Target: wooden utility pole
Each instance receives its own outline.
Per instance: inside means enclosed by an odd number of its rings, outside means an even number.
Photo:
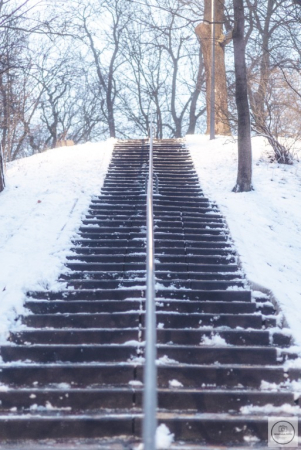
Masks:
[[[210,104],[210,138],[211,140],[215,138],[215,114],[216,116],[215,109],[215,38],[213,38],[211,42],[211,69]],[[215,0],[211,0],[211,36],[215,37]]]
[[[223,33],[224,7],[224,0],[215,0],[214,12],[212,9],[212,0],[205,0],[204,21],[196,27],[196,33],[200,39],[204,59],[204,63],[206,75],[206,94],[207,116],[207,127],[206,134],[210,134],[211,97],[212,63],[214,61],[215,69],[215,88],[214,92],[215,100],[215,134],[222,135],[231,135],[231,130],[228,115],[228,101],[226,77],[225,62],[225,53],[224,51],[227,40]],[[215,57],[212,62],[212,42],[214,46]],[[213,15],[215,18],[215,23],[213,27],[211,25]],[[214,30],[214,35],[212,35],[212,27]]]

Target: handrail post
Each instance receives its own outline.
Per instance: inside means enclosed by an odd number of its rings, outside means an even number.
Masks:
[[[143,434],[144,450],[155,450],[156,446],[157,412],[157,382],[156,351],[156,318],[155,295],[155,273],[154,250],[153,202],[153,123],[151,116],[150,137],[149,168],[147,195],[147,253],[146,270],[147,274],[146,291],[146,307],[145,330],[145,355],[144,378],[144,386],[143,409],[144,416],[143,425]]]

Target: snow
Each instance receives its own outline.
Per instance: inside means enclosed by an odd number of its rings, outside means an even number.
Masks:
[[[179,364],[179,362],[175,360],[170,358],[166,355],[164,355],[156,360],[156,364],[159,365],[166,365],[175,364]]]
[[[9,387],[6,385],[0,384],[0,392],[8,392],[9,391]]]
[[[261,441],[260,440],[258,437],[254,436],[247,436],[249,435],[243,437],[244,441],[248,443],[249,445],[249,443],[253,443],[253,444]]]
[[[200,344],[200,345],[211,346],[229,346],[231,345],[227,343],[224,338],[223,338],[219,335],[217,334],[210,337],[205,335],[203,337],[202,335],[202,340]]]
[[[174,439],[174,435],[170,433],[169,429],[168,428],[165,424],[162,424],[157,427],[156,434],[156,448],[159,449],[169,449]]]
[[[155,446],[156,444],[156,449],[161,450],[166,450],[170,448],[174,440],[174,434],[171,434],[168,428],[165,424],[161,424],[157,427],[156,432],[156,441]],[[144,449],[144,445],[145,444],[141,443],[136,448],[136,450],[142,450]]]
[[[48,400],[45,404],[45,406],[34,404],[30,406],[30,411],[71,411],[71,407],[59,407],[53,406]]]
[[[84,211],[88,208],[92,196],[99,194],[110,161],[115,140],[109,139],[108,141],[54,149],[8,164],[6,176],[7,187],[0,195],[0,266],[0,342],[7,337],[8,330],[15,326],[16,315],[24,313],[23,308],[26,292],[32,290],[59,289],[63,284],[57,282],[58,277],[64,270],[65,255],[70,254],[71,239],[79,228]]]
[[[127,341],[121,344],[119,344],[117,345],[130,346],[139,346],[144,345],[144,342],[140,342],[136,340],[130,340],[128,341]],[[112,344],[115,345],[116,345],[116,344]]]
[[[131,380],[128,384],[133,387],[142,387],[143,385],[143,383],[141,381],[137,380]]]
[[[183,387],[183,384],[177,380],[175,379],[171,380],[169,380],[169,387],[172,388],[179,388]]]
[[[235,185],[237,173],[237,143],[229,137],[219,137],[211,142],[208,136],[187,136],[187,144],[190,150],[200,182],[206,196],[217,203],[221,212],[225,217],[232,237],[248,280],[271,291],[292,331],[296,344],[301,345],[301,316],[300,312],[301,295],[301,163],[297,161],[291,166],[287,166],[269,162],[267,156],[269,147],[264,138],[258,137],[252,138],[253,156],[253,181],[254,191],[247,193],[233,193],[232,189]]]
[[[244,406],[240,408],[241,413],[246,415],[251,414],[260,414],[264,415],[279,414],[300,415],[301,413],[300,407],[296,405],[284,404],[280,406],[275,406],[271,404],[267,404],[263,406],[256,406],[252,405]]]

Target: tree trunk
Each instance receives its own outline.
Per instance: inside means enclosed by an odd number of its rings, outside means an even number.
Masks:
[[[204,67],[203,56],[200,48],[199,55],[199,63],[197,79],[195,89],[192,95],[192,96],[189,113],[189,123],[188,127],[187,134],[194,134],[195,132],[198,117],[203,113],[201,112],[197,115],[196,112],[197,103],[202,87],[204,81],[203,72]]]
[[[256,127],[260,130],[262,126],[265,126],[267,117],[265,105],[269,79],[271,74],[270,63],[270,54],[269,45],[272,34],[270,30],[271,26],[272,16],[274,11],[275,1],[273,0],[267,0],[267,9],[263,26],[260,32],[262,39],[261,50],[262,48],[262,53],[259,72],[257,82],[255,83],[258,87],[254,93],[250,87],[250,105],[254,118]],[[260,12],[255,12],[258,16],[258,22],[260,19]]]
[[[215,34],[214,38],[215,46],[215,112],[215,133],[219,135],[230,135],[231,131],[228,114],[228,102],[225,65],[225,56],[224,52],[225,44],[223,37],[224,4],[224,0],[215,1]],[[206,94],[207,116],[207,127],[206,134],[210,134],[210,103],[211,81],[211,56],[212,28],[209,22],[211,22],[211,0],[205,0],[204,22],[198,25],[195,30],[200,40],[203,54],[206,77]]]
[[[233,191],[238,192],[246,192],[252,190],[252,153],[251,140],[250,117],[248,98],[247,74],[245,56],[244,25],[244,9],[243,0],[233,0],[234,14],[234,28],[233,32],[234,54],[236,89],[236,101],[238,117],[238,170],[237,181]]]
[[[116,136],[115,121],[114,116],[114,112],[113,105],[110,103],[112,102],[107,102],[108,112],[108,121],[110,137],[113,138],[117,137]]]
[[[5,186],[4,169],[4,158],[2,150],[2,146],[0,144],[0,192],[2,192],[4,190]]]

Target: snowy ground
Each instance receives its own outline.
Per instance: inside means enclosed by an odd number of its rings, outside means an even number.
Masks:
[[[82,217],[90,202],[91,197],[100,191],[111,158],[114,140],[103,142],[55,149],[27,158],[10,163],[7,168],[6,179],[7,187],[0,195],[0,340],[5,338],[9,329],[15,321],[16,313],[21,314],[26,291],[32,289],[58,288],[56,281],[63,268],[65,258],[69,251],[71,237],[77,231]]]
[[[8,185],[0,197],[0,339],[4,339],[16,316],[22,312],[26,291],[34,289],[58,289],[57,278],[64,268],[63,264],[70,248],[70,239],[76,232],[93,195],[100,191],[111,157],[114,141],[110,141],[52,150],[9,164],[6,176]],[[217,202],[227,221],[245,271],[250,280],[272,290],[294,334],[297,344],[301,344],[301,162],[289,166],[267,163],[266,148],[263,138],[253,138],[254,168],[254,192],[239,194],[231,192],[236,180],[237,160],[237,147],[235,142],[228,138],[220,138],[210,142],[207,136],[188,136],[187,140],[204,192]]]
[[[221,211],[225,216],[233,239],[235,243],[245,272],[249,280],[265,287],[272,291],[285,316],[297,343],[301,346],[301,163],[296,162],[293,166],[286,166],[268,162],[267,155],[268,147],[263,138],[253,138],[252,142],[253,150],[253,184],[255,191],[248,193],[236,193],[230,192],[235,184],[237,172],[237,145],[232,139],[221,137],[211,142],[207,136],[188,136],[187,140],[196,169],[198,173],[201,185],[206,195],[217,202]]]

